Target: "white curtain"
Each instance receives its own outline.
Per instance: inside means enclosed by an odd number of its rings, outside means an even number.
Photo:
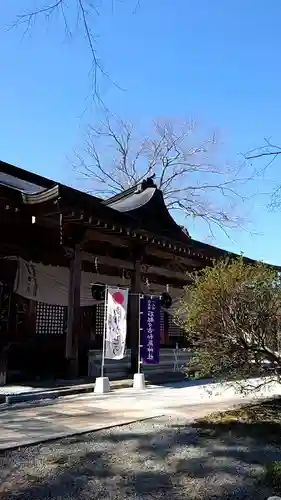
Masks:
[[[56,266],[47,266],[40,263],[28,262],[20,258],[18,260],[18,267],[14,287],[14,292],[23,297],[33,300],[49,304],[67,306],[68,302],[69,272],[69,268]],[[100,282],[108,284],[112,283],[121,286],[126,286],[129,281],[122,278],[103,276],[96,273],[82,272],[81,277],[80,306],[91,306],[98,302],[92,298],[91,287],[93,283]]]

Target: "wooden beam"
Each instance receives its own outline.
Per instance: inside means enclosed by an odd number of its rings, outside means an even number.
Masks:
[[[128,247],[129,245],[128,239],[127,238],[126,240],[124,236],[118,236],[118,234],[107,234],[97,229],[87,229],[84,238],[85,241],[92,242],[107,242],[113,245],[113,246],[124,247]]]
[[[153,255],[159,257],[159,258],[171,261],[176,261],[189,266],[192,267],[202,267],[202,263],[198,260],[196,260],[192,259],[187,256],[185,257],[183,256],[184,254],[180,256],[174,254],[173,250],[169,251],[165,251],[157,248],[150,248],[148,249],[147,250],[147,254]]]
[[[191,283],[191,279],[188,275],[186,271],[186,273],[182,272],[174,271],[168,269],[152,266],[146,265],[142,265],[141,268],[141,273],[145,275],[150,275],[161,276],[167,278],[167,280],[172,279],[170,280],[175,280],[180,281],[184,283]]]
[[[81,260],[94,263],[98,265],[106,265],[110,267],[114,267],[121,268],[128,270],[134,270],[134,263],[132,262],[105,256],[95,255],[83,251],[81,254]],[[181,281],[187,283],[191,281],[190,277],[189,277],[183,272],[173,271],[168,269],[142,264],[140,267],[140,273],[146,275],[152,275],[165,277],[168,279],[173,279]]]
[[[166,260],[179,260],[189,266],[194,267],[202,267],[201,261],[190,258],[187,253],[181,253],[181,255],[175,254],[174,250],[166,245],[164,250],[158,247],[153,244],[149,243],[145,245],[146,253],[152,255],[159,257]],[[130,247],[130,238],[126,237],[126,235],[118,236],[118,234],[106,234],[101,231],[97,229],[87,229],[85,236],[85,241],[92,242],[109,242],[112,246],[123,247]]]
[[[89,252],[82,251],[81,254],[81,260],[82,260],[94,263],[98,265],[98,264],[107,265],[110,267],[120,267],[125,269],[132,270],[134,269],[134,265],[133,262],[120,259],[113,258],[111,257],[98,255],[89,253]]]

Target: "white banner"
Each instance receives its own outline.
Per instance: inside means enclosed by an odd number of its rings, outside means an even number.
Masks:
[[[105,320],[105,358],[110,359],[119,360],[124,357],[126,344],[127,322],[128,291],[128,289],[121,289],[110,287],[107,288],[107,304]]]
[[[69,273],[69,267],[49,266],[38,263],[29,262],[19,258],[17,273],[14,285],[14,292],[27,299],[33,300],[53,305],[57,305],[68,306]],[[107,277],[96,273],[82,272],[81,277],[80,302],[80,306],[91,306],[98,302],[93,299],[91,291],[92,283],[101,282],[107,283],[111,279],[116,286],[119,285],[117,277]],[[120,278],[120,285],[125,281]]]

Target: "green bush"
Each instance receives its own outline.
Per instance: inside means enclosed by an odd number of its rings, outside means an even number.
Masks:
[[[280,335],[281,327],[281,275],[275,270],[261,263],[250,265],[241,258],[222,261],[212,267],[208,267],[193,276],[193,283],[185,288],[177,313],[177,322],[185,332],[188,345],[192,346],[191,357],[187,367],[189,371],[199,371],[200,376],[208,375],[221,380],[240,379],[267,374],[269,364],[273,369],[272,374],[280,376],[281,362]]]
[[[276,487],[280,492],[281,490],[281,461],[273,461],[267,468],[266,476],[267,480],[272,486]]]

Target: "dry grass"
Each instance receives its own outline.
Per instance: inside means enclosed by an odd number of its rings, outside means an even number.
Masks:
[[[211,414],[199,421],[212,424],[211,423],[226,423],[265,424],[272,424],[281,425],[281,399],[274,399],[256,404],[249,404],[236,409],[231,410],[221,413],[220,412]]]

